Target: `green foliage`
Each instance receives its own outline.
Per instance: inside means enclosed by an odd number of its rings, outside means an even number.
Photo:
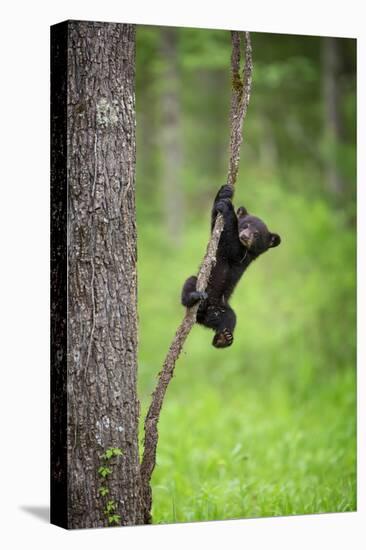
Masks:
[[[101,496],[105,496],[109,494],[109,491],[108,487],[104,486],[101,486],[98,491]]]
[[[117,525],[120,525],[121,520],[121,516],[118,514],[112,514],[108,515],[108,522],[110,525],[114,523]]]
[[[343,71],[337,80],[342,140],[334,147],[329,145],[325,129],[327,99],[324,94],[323,38],[252,33],[254,70],[252,94],[244,130],[244,146],[242,150],[240,178],[244,178],[248,172],[274,177],[291,192],[321,195],[334,201],[326,175],[327,162],[335,163],[345,182],[348,203],[354,208],[356,168],[355,145],[356,130],[355,59],[355,40],[340,39],[340,65]],[[231,50],[229,31],[204,29],[176,29],[175,64],[179,85],[176,91],[181,116],[178,122],[183,168],[178,176],[190,204],[198,213],[211,190],[225,181],[227,171],[231,75],[229,63]],[[139,26],[137,30],[136,88],[137,120],[137,189],[140,211],[153,222],[158,222],[164,214],[164,201],[160,200],[160,186],[165,166],[164,151],[160,140],[162,125],[162,89],[169,84],[162,76],[162,68],[166,68],[167,62],[161,50],[162,32],[161,27]]]
[[[252,265],[235,292],[232,303],[238,318],[233,346],[221,353],[211,346],[212,333],[199,326],[194,327],[177,364],[174,379],[170,385],[159,424],[158,464],[153,477],[153,522],[189,521],[354,510],[356,505],[355,361],[356,357],[355,314],[355,234],[342,212],[335,213],[331,205],[317,196],[312,200],[297,194],[288,194],[276,180],[251,182],[251,175],[247,174],[247,189],[253,190],[244,202],[245,190],[237,187],[237,204],[244,203],[250,210],[263,216],[271,229],[280,233],[283,241],[279,248],[269,252]],[[183,247],[177,251],[168,244],[163,228],[144,220],[139,224],[139,308],[140,330],[139,364],[140,390],[144,407],[148,405],[158,371],[184,310],[179,304],[180,291],[185,278],[196,271],[207,242],[210,206],[207,202],[200,220],[193,219],[186,229]]]
[[[303,85],[309,82],[314,82],[318,77],[315,66],[309,58],[301,57],[290,57],[285,61],[272,62],[271,64],[259,63],[255,64],[253,76],[258,81],[261,86],[266,86],[273,91],[277,89],[282,89],[284,85],[297,88],[301,84]]]
[[[100,457],[102,464],[98,469],[98,474],[104,480],[102,485],[99,486],[98,493],[103,498],[108,497],[110,490],[107,484],[108,477],[113,473],[113,468],[112,459],[123,455],[122,449],[115,447],[108,447]],[[121,521],[121,517],[119,514],[115,513],[117,509],[117,503],[112,497],[105,501],[103,512],[107,519],[109,525],[115,524],[119,525]]]
[[[323,93],[322,39],[316,37],[252,34],[254,67],[252,96],[245,125],[238,184],[234,203],[264,218],[270,229],[281,234],[283,244],[256,261],[244,276],[231,301],[238,318],[233,347],[218,351],[211,346],[212,333],[196,325],[188,338],[169,387],[159,423],[158,463],[152,479],[154,523],[344,511],[356,509],[356,451],[355,368],[356,359],[355,114],[355,41],[341,41],[343,75],[339,80],[343,129],[342,140],[336,142],[324,132],[325,108]],[[229,135],[228,118],[230,103],[230,38],[227,32],[180,28],[177,51],[179,71],[183,172],[181,180],[185,206],[180,204],[186,222],[180,244],[171,241],[165,227],[164,210],[167,190],[161,188],[164,159],[159,122],[159,62],[159,29],[139,27],[137,37],[137,221],[138,232],[139,386],[143,419],[165,354],[185,310],[179,304],[181,288],[186,277],[196,273],[207,244],[211,203],[218,187],[226,180]],[[325,167],[335,157],[346,186],[340,197],[335,197],[328,186]]]
[[[108,460],[112,458],[112,457],[121,456],[123,453],[121,449],[119,448],[111,448],[113,447],[106,449],[106,452],[101,455],[101,458]]]
[[[98,470],[98,474],[102,477],[105,478],[112,473],[112,472],[111,468],[105,466],[101,466]]]
[[[105,513],[108,514],[112,512],[116,509],[116,504],[114,500],[108,500],[105,507]]]
[[[354,416],[355,403],[353,397],[356,381],[351,373],[340,372],[333,377],[328,387],[323,386],[306,398],[294,399],[291,387],[271,381],[259,388],[254,388],[248,376],[231,377],[231,385],[204,387],[203,382],[191,384],[189,396],[172,389],[160,422],[158,461],[153,484],[153,519],[157,523],[213,520],[235,518],[276,516],[356,510],[355,460],[356,440]],[[179,372],[176,385],[183,383]],[[180,364],[181,369],[189,366]]]
[[[204,32],[200,29],[195,29],[180,29],[180,59],[182,68],[191,71],[203,69],[209,69],[213,70],[222,69],[227,69],[228,65],[228,59],[231,53],[231,47],[230,34],[218,30],[206,29]]]

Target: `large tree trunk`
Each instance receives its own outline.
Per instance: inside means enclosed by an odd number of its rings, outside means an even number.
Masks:
[[[55,182],[64,187],[68,202],[67,237],[68,272],[67,331],[67,471],[68,507],[67,528],[95,527],[108,525],[108,516],[104,512],[107,499],[115,503],[116,524],[128,525],[141,524],[143,520],[139,471],[138,430],[139,405],[136,391],[137,363],[136,229],[135,224],[135,100],[134,96],[135,46],[135,30],[132,25],[70,21],[57,26],[67,48],[67,185],[55,178]],[[111,471],[104,482],[98,470],[103,464],[102,455],[110,447],[120,448],[123,454],[108,461]],[[98,493],[102,484],[109,490],[105,498]],[[53,127],[54,143],[58,129],[56,120]],[[57,509],[57,489],[52,506]],[[51,114],[57,119],[57,104]],[[55,323],[55,332],[64,325]],[[53,415],[57,414],[57,408],[53,407]],[[54,513],[55,522],[61,524]],[[53,466],[58,462],[53,456]]]

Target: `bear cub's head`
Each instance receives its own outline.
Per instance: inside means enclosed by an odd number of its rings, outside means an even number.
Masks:
[[[237,211],[239,238],[242,243],[247,249],[250,252],[257,256],[263,253],[270,248],[278,246],[281,242],[281,239],[279,235],[275,233],[271,233],[264,222],[258,218],[249,214],[244,207],[240,207]]]

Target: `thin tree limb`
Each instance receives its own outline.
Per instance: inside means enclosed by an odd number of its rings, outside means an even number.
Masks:
[[[231,111],[231,128],[229,168],[228,172],[227,181],[228,185],[235,185],[238,172],[240,156],[240,148],[243,138],[242,131],[244,119],[245,119],[250,98],[252,81],[252,50],[250,36],[249,32],[241,33],[234,31],[232,33],[232,55],[231,59],[232,69],[232,88]],[[240,75],[240,59],[241,55],[240,42],[242,41],[244,50],[244,33],[245,35],[245,63],[242,78]]]
[[[158,423],[165,394],[169,383],[173,376],[175,365],[188,335],[196,320],[196,316],[199,304],[187,309],[185,315],[175,334],[163,364],[145,421],[144,427],[145,433],[143,454],[140,471],[142,487],[142,497],[145,509],[145,522],[150,524],[152,502],[150,481],[156,462],[156,452],[158,440]],[[242,142],[242,129],[250,98],[252,79],[252,52],[250,36],[249,32],[231,31],[232,47],[231,65],[232,73],[232,94],[230,120],[231,133],[230,142],[230,157],[227,184],[234,186],[237,178],[240,156],[240,146]],[[216,262],[216,253],[224,223],[221,213],[217,218],[197,278],[197,290],[202,292],[206,289],[212,269]],[[242,77],[240,76],[241,42],[245,55],[245,60]]]

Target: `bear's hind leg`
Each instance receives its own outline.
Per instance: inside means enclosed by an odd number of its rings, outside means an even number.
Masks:
[[[233,342],[233,334],[236,323],[236,315],[229,305],[221,306],[216,306],[210,305],[202,316],[197,316],[197,321],[205,326],[214,330],[215,334],[212,345],[218,348],[222,348],[229,347]]]
[[[234,311],[227,305],[224,310],[219,317],[218,324],[215,335],[212,342],[212,345],[217,348],[225,348],[231,346],[233,342],[233,334],[236,323],[236,316]]]

